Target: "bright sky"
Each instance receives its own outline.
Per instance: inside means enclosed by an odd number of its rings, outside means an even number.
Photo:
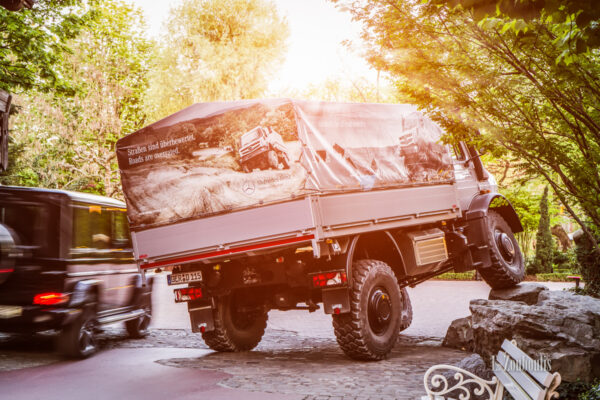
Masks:
[[[348,13],[338,11],[332,3],[326,0],[273,0],[281,14],[287,18],[290,29],[290,35],[286,59],[279,73],[270,86],[270,91],[277,96],[287,89],[301,90],[310,83],[317,84],[330,77],[365,77],[374,82],[376,74],[359,55],[349,51],[341,42],[348,39],[358,43],[360,25],[352,20]],[[179,0],[164,0],[160,1],[144,0],[129,0],[144,10],[149,26],[149,33],[156,37],[160,34],[163,22],[166,18],[171,7],[177,4]]]

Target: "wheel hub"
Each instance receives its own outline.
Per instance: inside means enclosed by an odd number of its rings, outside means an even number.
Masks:
[[[373,331],[378,334],[382,333],[386,330],[390,323],[392,311],[392,306],[389,295],[383,288],[377,288],[372,293],[369,299],[368,313],[370,326]]]
[[[497,246],[502,256],[507,262],[511,263],[515,256],[516,251],[512,241],[510,237],[506,233],[502,232],[496,232],[495,238]]]

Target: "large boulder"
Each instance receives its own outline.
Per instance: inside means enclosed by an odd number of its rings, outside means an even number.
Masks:
[[[497,353],[504,339],[515,339],[518,346],[534,359],[550,359],[552,371],[560,372],[563,381],[574,382],[579,379],[589,381],[600,377],[600,299],[579,295],[564,291],[540,291],[537,304],[529,304],[520,301],[500,300],[473,300],[470,304],[473,339],[473,349],[487,361]]]
[[[491,289],[488,299],[493,300],[500,300],[521,301],[531,305],[538,303],[539,295],[542,291],[546,291],[549,289],[541,283],[522,283],[513,287],[504,289]]]
[[[460,318],[453,321],[448,329],[442,344],[443,346],[468,351],[473,351],[473,332],[471,324],[471,316]]]

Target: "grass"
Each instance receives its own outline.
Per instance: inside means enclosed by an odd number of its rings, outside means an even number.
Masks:
[[[525,280],[528,281],[551,282],[572,282],[572,280],[566,278],[572,275],[577,275],[572,272],[564,272],[546,273],[531,275],[526,276]],[[444,273],[431,279],[438,280],[460,280],[464,281],[475,280],[475,271],[469,271],[460,273],[448,272]]]

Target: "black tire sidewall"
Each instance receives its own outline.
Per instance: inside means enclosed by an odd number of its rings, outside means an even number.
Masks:
[[[502,268],[506,274],[510,275],[514,279],[520,282],[524,277],[524,260],[518,243],[509,225],[500,214],[494,211],[490,211],[488,215],[488,224],[491,246],[491,250],[495,253],[495,257],[497,260],[495,263],[497,268]],[[515,249],[515,260],[513,264],[519,267],[518,271],[513,271],[513,265],[505,261],[499,249],[494,236],[497,229],[508,235]]]
[[[386,272],[382,267],[386,264],[378,263],[370,269],[358,295],[360,297],[358,314],[360,319],[362,334],[365,339],[365,343],[373,353],[380,354],[386,354],[394,347],[401,324],[401,312],[403,307],[401,294],[395,277]],[[392,314],[390,323],[386,330],[380,335],[376,334],[371,328],[368,317],[368,309],[369,297],[371,290],[377,287],[383,287],[390,297]]]

